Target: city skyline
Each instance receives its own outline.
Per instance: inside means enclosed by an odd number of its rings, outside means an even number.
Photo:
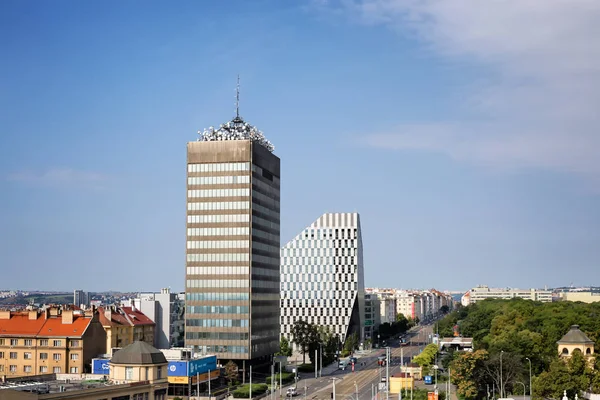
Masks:
[[[500,287],[538,288],[600,282],[600,207],[598,185],[600,166],[594,154],[599,135],[594,131],[598,59],[592,51],[600,5],[576,9],[561,4],[505,5],[489,13],[482,4],[466,8],[456,0],[418,5],[401,1],[306,1],[296,5],[267,0],[202,6],[185,0],[177,8],[151,1],[145,8],[113,2],[114,7],[75,3],[30,5],[16,2],[0,3],[0,27],[9,60],[0,66],[2,77],[0,130],[0,270],[5,288],[60,290],[157,290],[166,286],[183,291],[184,241],[185,143],[196,138],[195,132],[235,116],[235,82],[241,74],[241,116],[260,127],[276,145],[286,183],[281,189],[281,246],[318,216],[328,212],[360,212],[363,233],[365,285],[454,289],[467,289],[482,283]],[[565,34],[559,37],[531,34],[529,21],[544,17]],[[515,26],[509,34],[496,34],[502,26]]]

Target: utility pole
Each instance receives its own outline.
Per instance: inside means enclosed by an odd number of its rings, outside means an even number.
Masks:
[[[318,378],[318,351],[319,350],[315,349],[315,356],[314,360],[315,364],[315,379]]]
[[[275,390],[274,391],[273,387],[276,386],[276,382],[274,376],[274,365],[275,367],[274,361],[271,367],[271,396],[272,400],[274,398],[274,394]]]
[[[386,347],[386,399],[389,399],[389,371],[390,353],[390,347]]]
[[[252,365],[250,365],[249,370],[249,398],[252,399]]]
[[[200,375],[201,374],[197,373],[197,379],[196,390],[197,396],[200,396]]]
[[[209,368],[208,373],[208,390],[209,400],[211,399],[211,371]]]
[[[322,348],[322,343],[320,343],[320,365],[319,376],[322,377],[322,367],[323,369],[322,360],[323,351]]]
[[[359,397],[358,386],[355,380],[354,382],[356,393],[356,400],[359,400]]]

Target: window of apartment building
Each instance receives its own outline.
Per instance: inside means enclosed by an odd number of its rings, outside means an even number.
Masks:
[[[17,352],[10,352],[9,357],[11,359],[17,359]]]
[[[77,353],[74,353],[70,354],[70,359],[73,360],[78,360],[79,358],[79,354]]]
[[[24,359],[28,360],[32,359],[32,353],[30,352],[25,352],[24,355]]]
[[[44,360],[48,359],[48,353],[39,353],[40,359],[40,360]]]
[[[25,339],[24,341],[24,345],[27,346],[32,346],[33,344],[33,343],[32,339]]]
[[[133,380],[133,367],[126,367],[125,370],[125,379],[128,380]]]
[[[9,371],[15,373],[13,372],[17,372],[17,365],[10,365],[9,367]]]
[[[70,367],[70,372],[71,374],[75,374],[79,373],[78,371],[78,367]]]
[[[0,339],[0,346],[3,346],[4,344],[4,339]]]
[[[162,379],[162,367],[158,367],[157,370],[157,379]]]
[[[145,367],[145,380],[148,380],[149,378],[149,367]]]
[[[53,373],[61,373],[61,367],[53,367]]]
[[[32,366],[30,365],[25,365],[23,369],[24,372],[27,373],[31,373],[32,371]]]
[[[55,361],[61,360],[61,354],[59,353],[53,353],[53,360],[57,360]]]
[[[0,352],[0,359],[3,359],[4,357],[4,352]]]
[[[61,347],[62,345],[62,341],[60,340],[54,340],[53,342],[53,346],[56,347]]]
[[[48,371],[48,367],[46,366],[40,366],[39,369],[39,373],[47,373]]]
[[[11,339],[10,341],[10,345],[13,346],[18,346],[18,339]]]
[[[147,391],[146,393],[142,393],[134,394],[132,398],[132,400],[148,400],[149,396],[149,394]]]
[[[79,340],[71,340],[70,348],[71,347],[79,347],[80,345],[80,344]]]
[[[48,346],[48,339],[43,339],[41,340],[40,341],[40,346]]]

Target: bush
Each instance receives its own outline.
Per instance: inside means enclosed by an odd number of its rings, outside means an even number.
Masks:
[[[250,398],[250,384],[245,384],[237,389],[232,393],[234,398]],[[264,394],[268,388],[267,384],[252,384],[252,397]]]
[[[294,380],[295,374],[285,372],[281,374],[281,379],[283,384],[290,382]],[[279,384],[280,380],[280,374],[275,374],[275,383]],[[268,376],[266,380],[266,384],[269,385],[271,384],[271,376]]]
[[[345,349],[341,351],[340,357],[343,358],[350,356],[351,352],[348,350]]]
[[[311,363],[305,363],[307,364],[302,364],[298,366],[298,371],[300,372],[309,373],[314,372],[315,368],[315,366]]]

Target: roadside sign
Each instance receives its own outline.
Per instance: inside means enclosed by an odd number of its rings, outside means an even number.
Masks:
[[[424,380],[425,384],[429,385],[433,383],[433,381],[432,376],[428,375],[424,377]]]

